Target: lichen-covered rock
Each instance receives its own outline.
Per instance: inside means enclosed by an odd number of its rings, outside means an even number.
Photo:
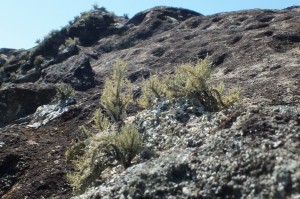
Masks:
[[[183,125],[175,119],[174,110],[182,108],[177,104],[171,105],[157,117],[155,110],[147,110],[142,112],[137,116],[135,121],[140,124],[141,133],[148,148],[152,149],[156,155],[135,165],[123,172],[116,173],[99,186],[76,198],[274,198],[279,199],[288,197],[295,198],[299,197],[300,191],[300,153],[299,149],[300,127],[300,108],[283,106],[239,108],[241,110],[226,110],[212,114],[203,112],[203,116],[190,115],[190,119]],[[196,143],[191,146],[191,142]]]
[[[82,15],[60,30],[51,32],[41,44],[27,51],[20,51],[9,49],[0,49],[0,56],[6,61],[0,68],[0,82],[5,82],[0,93],[7,92],[11,98],[5,98],[4,106],[0,105],[0,111],[13,110],[12,114],[0,113],[0,122],[34,112],[41,103],[36,103],[36,93],[29,88],[22,89],[24,82],[33,81],[40,85],[64,81],[69,83],[76,89],[85,92],[76,92],[77,105],[40,128],[29,128],[23,123],[11,123],[0,129],[0,198],[71,198],[71,189],[66,180],[66,171],[70,172],[74,170],[65,161],[64,154],[68,147],[79,139],[83,139],[79,126],[91,126],[92,112],[99,107],[99,99],[104,81],[112,71],[111,66],[114,61],[120,59],[128,63],[128,79],[134,83],[133,89],[136,98],[140,96],[142,79],[154,74],[161,76],[172,74],[176,66],[183,63],[194,62],[209,55],[213,62],[211,84],[216,85],[223,80],[226,89],[230,90],[240,86],[243,106],[214,113],[207,112],[200,105],[194,106],[185,99],[159,104],[150,109],[136,113],[141,110],[132,103],[129,107],[131,116],[126,122],[132,121],[137,125],[144,143],[144,149],[139,156],[133,160],[134,165],[125,171],[120,167],[109,168],[101,173],[100,186],[79,197],[84,198],[276,198],[299,198],[299,124],[300,80],[299,59],[300,51],[299,26],[300,7],[296,7],[280,10],[249,10],[223,13],[206,16],[184,9],[161,7],[150,9],[139,13],[129,20],[124,17],[118,17],[100,8]],[[80,43],[75,42],[76,50],[67,52],[62,50],[69,38],[75,41],[77,36]],[[41,75],[35,72],[34,60],[38,56],[42,56],[46,59],[38,70],[43,70]],[[14,115],[19,105],[27,107],[30,103],[34,104],[26,114]],[[7,162],[12,170],[12,178],[5,166]],[[52,89],[41,96],[41,99],[48,96]],[[31,121],[44,121],[42,116]],[[10,86],[12,82],[18,84],[15,88]]]

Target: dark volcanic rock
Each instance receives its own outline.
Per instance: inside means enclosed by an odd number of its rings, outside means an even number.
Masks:
[[[113,14],[108,12],[104,9],[100,8],[101,9],[96,9],[91,12],[85,13],[82,17],[77,20],[69,27],[68,28],[68,36],[73,38],[75,37],[79,38],[80,43],[85,46],[93,44],[96,41],[100,38],[111,34],[114,33],[113,23],[115,22]]]
[[[163,110],[153,109],[138,113],[140,119],[132,119],[138,126],[147,150],[136,161],[134,166],[124,171],[114,168],[103,173],[101,186],[81,196],[81,198],[237,198],[299,198],[300,190],[299,151],[300,115],[299,111],[300,95],[300,35],[300,7],[293,7],[282,10],[249,10],[204,16],[191,10],[163,7],[157,7],[139,13],[129,20],[115,16],[101,8],[83,15],[58,32],[51,32],[50,37],[30,52],[0,49],[0,54],[5,62],[0,68],[0,81],[6,84],[0,93],[5,98],[0,98],[0,122],[13,120],[34,112],[38,105],[49,102],[50,96],[54,96],[54,88],[43,87],[35,89],[21,86],[27,81],[36,81],[40,76],[35,76],[33,63],[35,56],[42,55],[46,60],[42,68],[42,76],[36,84],[63,82],[70,84],[77,90],[76,97],[77,103],[66,113],[38,129],[32,129],[22,124],[7,125],[0,129],[0,198],[70,198],[71,189],[67,184],[64,171],[73,171],[65,162],[64,154],[71,141],[82,137],[78,126],[89,123],[93,111],[98,107],[102,83],[112,71],[113,62],[119,59],[127,61],[129,70],[126,77],[134,84],[135,97],[140,96],[142,79],[157,73],[161,75],[172,74],[177,65],[189,62],[193,63],[209,55],[213,63],[211,83],[216,86],[221,80],[229,90],[240,85],[242,96],[242,105],[216,113],[207,113],[200,107],[187,107],[186,101],[180,105],[169,105]],[[60,51],[59,47],[69,38],[79,37],[80,43],[72,51]],[[4,162],[10,164],[12,169],[2,174]],[[129,114],[135,114],[138,109],[131,105]],[[9,87],[11,81],[21,85]],[[2,179],[6,179],[10,182],[3,186]],[[19,170],[14,164],[22,164]]]
[[[18,119],[18,118],[26,116],[35,112],[37,107],[41,105],[50,103],[54,96],[56,92],[54,87],[50,85],[27,84],[22,86],[11,87],[0,90],[0,126],[8,122]]]
[[[123,59],[128,62],[131,71],[137,71],[145,68],[163,73],[173,71],[175,65],[187,62],[192,62],[210,55],[214,66],[212,82],[222,81],[230,87],[238,85],[242,87],[244,97],[257,102],[274,105],[283,104],[296,104],[299,100],[299,63],[298,58],[300,44],[299,39],[299,11],[295,9],[278,11],[266,10],[253,10],[237,12],[224,13],[208,16],[192,13],[186,18],[174,17],[174,13],[181,13],[180,9],[169,16],[169,10],[155,8],[138,14],[126,23],[127,29],[122,35],[116,35],[99,40],[95,48],[102,52],[96,61],[91,63],[94,70],[98,73],[105,71],[113,64],[107,60]],[[131,44],[126,48],[119,50],[113,47],[112,42],[117,43],[129,38],[131,39]],[[103,46],[112,46],[109,51],[102,51]],[[167,12],[166,17],[160,17],[161,12]],[[273,66],[280,65],[275,71]]]
[[[192,17],[199,16],[203,16],[196,12],[189,10],[185,9],[181,9],[166,7],[155,7],[157,8],[150,9],[139,13],[132,17],[126,24],[126,25],[130,27],[129,32],[128,30],[129,35],[133,33],[135,34],[135,39],[146,39],[154,34],[155,34],[170,30],[182,22]]]
[[[42,73],[42,77],[43,75],[42,81],[48,83],[56,83],[60,81],[62,81],[66,83],[73,85],[72,86],[75,90],[84,91],[95,86],[95,82],[93,69],[91,68],[89,58],[85,56],[79,57],[74,56],[70,58],[65,62],[58,64],[53,65],[48,68],[43,70]]]

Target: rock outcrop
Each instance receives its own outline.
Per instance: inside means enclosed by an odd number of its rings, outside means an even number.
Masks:
[[[90,63],[89,58],[85,56],[81,57],[76,57],[76,56],[70,58],[64,62],[60,64],[55,64],[42,71],[42,77],[41,81],[47,83],[53,83],[62,82],[70,84],[75,90],[84,91],[88,89],[93,88],[95,85],[94,73],[92,68],[91,67]]]
[[[0,126],[4,125],[4,124],[15,120],[33,113],[35,112],[37,107],[41,105],[48,104],[51,102],[54,97],[56,92],[54,86],[48,85],[42,85],[29,84],[25,85],[12,87],[0,90]]]
[[[200,107],[194,107],[186,99],[182,99],[173,104],[167,101],[158,118],[154,114],[159,106],[142,111],[134,105],[130,106],[130,120],[137,125],[146,147],[137,158],[134,165],[126,170],[116,167],[104,172],[99,186],[78,197],[83,198],[274,198],[300,198],[299,140],[300,132],[300,30],[300,7],[292,7],[281,10],[249,10],[204,16],[196,12],[184,9],[164,7],[157,7],[138,13],[130,19],[116,16],[102,8],[98,8],[81,16],[62,29],[51,33],[33,49],[27,50],[0,49],[0,198],[71,198],[72,190],[66,179],[66,173],[72,171],[72,165],[66,162],[65,153],[68,147],[82,139],[81,125],[90,125],[93,111],[100,106],[99,100],[105,79],[112,73],[112,63],[119,59],[127,61],[129,70],[127,76],[134,85],[135,98],[141,94],[140,87],[144,79],[155,73],[162,75],[172,74],[178,64],[189,62],[193,63],[209,55],[214,63],[211,82],[214,86],[223,81],[228,90],[240,87],[242,95],[242,105],[211,114]],[[43,124],[45,118],[35,117],[41,109],[35,110],[42,105],[48,106],[56,93],[54,84],[63,82],[71,85],[76,91],[76,104],[71,103],[65,111]],[[29,127],[37,122],[41,122],[35,128]]]

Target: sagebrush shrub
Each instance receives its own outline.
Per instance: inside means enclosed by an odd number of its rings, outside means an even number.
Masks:
[[[59,83],[55,85],[56,87],[56,94],[54,100],[56,102],[64,103],[67,100],[71,97],[74,97],[75,96],[75,92],[73,88],[69,85],[64,83]]]
[[[126,168],[130,166],[133,159],[138,153],[142,147],[142,143],[136,126],[132,125],[126,125],[122,122],[126,115],[126,109],[130,101],[132,101],[133,95],[130,82],[126,79],[125,75],[127,66],[123,61],[116,61],[113,66],[113,74],[111,78],[106,79],[105,85],[100,100],[101,103],[114,124],[112,124],[106,116],[98,109],[94,113],[92,125],[93,128],[90,130],[83,126],[81,128],[85,138],[83,141],[79,141],[70,148],[66,154],[67,161],[72,162],[76,171],[70,172],[67,176],[69,182],[73,188],[75,194],[83,193],[88,187],[96,185],[100,178],[103,171],[109,167],[115,166],[116,162]],[[112,126],[116,126],[116,128],[112,128]]]
[[[98,109],[94,112],[93,123],[93,128],[96,129],[101,132],[102,131],[106,130],[110,125],[111,124],[108,118],[101,113],[100,109]]]
[[[106,154],[104,150],[106,148],[107,144],[106,140],[108,139],[105,134],[98,136],[91,134],[91,137],[81,142],[84,143],[88,143],[88,145],[84,145],[83,149],[78,146],[79,150],[75,151],[76,148],[71,148],[68,150],[73,150],[73,154],[72,152],[66,153],[74,156],[68,156],[73,158],[72,161],[75,171],[71,172],[67,174],[67,178],[69,182],[73,189],[74,194],[81,194],[89,187],[97,185],[97,179],[99,179],[103,170],[107,168],[111,164],[112,160],[106,158]]]
[[[196,64],[192,65],[191,63],[183,64],[175,68],[175,73],[170,82],[169,87],[172,96],[177,97],[185,96],[190,97],[197,95],[201,95],[203,92],[208,90],[208,82],[210,78],[211,73],[210,60],[208,56],[207,58],[206,58],[202,60],[198,60]]]
[[[130,166],[133,159],[138,153],[141,149],[143,144],[139,136],[139,133],[136,126],[132,125],[126,125],[121,128],[120,132],[118,132],[112,137],[110,145],[112,147],[113,155],[117,161],[118,161],[125,167],[123,168],[127,168]]]
[[[66,154],[67,161],[71,161],[75,168],[75,172],[68,173],[67,178],[69,182],[73,188],[75,194],[79,194],[84,192],[88,187],[93,186],[97,184],[97,179],[100,179],[102,173],[105,169],[109,167],[114,166],[114,159],[125,168],[129,167],[133,159],[138,153],[142,147],[142,142],[139,136],[137,128],[133,125],[126,125],[121,127],[120,131],[104,131],[94,134],[84,128],[85,134],[88,135],[87,139],[83,141],[77,142],[74,146],[70,148]],[[88,142],[88,145],[83,144]]]
[[[167,98],[171,99],[181,97],[186,97],[193,100],[201,103],[207,110],[212,111],[216,111],[224,107],[232,106],[235,102],[240,101],[240,94],[239,90],[235,90],[227,95],[224,92],[224,88],[221,90],[217,88],[213,88],[209,83],[211,74],[211,62],[209,57],[202,60],[198,60],[195,65],[188,63],[176,67],[173,75],[165,76],[158,78],[157,76],[153,76],[144,82],[142,89],[142,95],[138,102],[141,107],[147,108],[153,103],[154,99]]]
[[[39,55],[35,57],[34,61],[34,65],[36,69],[40,69],[42,65],[45,61],[45,58],[41,55]]]
[[[102,93],[102,95],[100,99],[100,102],[103,106],[111,118],[113,122],[121,122],[126,116],[126,111],[128,104],[132,101],[133,97],[132,85],[131,84],[127,78],[126,80],[125,72],[126,74],[127,64],[124,62],[120,61],[116,61],[113,66],[113,73],[112,77],[106,79],[104,89]]]
[[[76,38],[70,38],[70,37],[66,39],[64,44],[61,44],[59,47],[59,49],[60,51],[66,49],[66,48],[70,50],[72,50],[76,48],[76,47],[80,42],[79,43],[79,38],[75,37]]]
[[[226,107],[232,107],[233,105],[241,103],[241,88],[239,87],[236,88],[231,91],[232,92],[225,93],[225,87],[223,82],[221,82],[217,87],[212,90],[215,90],[220,97],[217,98],[221,100],[219,100],[222,105]]]
[[[154,100],[160,100],[166,97],[167,95],[167,85],[166,81],[164,81],[156,75],[153,75],[148,78],[149,79],[144,80],[142,90],[142,95],[138,101],[139,105],[144,108],[147,108],[151,106]]]

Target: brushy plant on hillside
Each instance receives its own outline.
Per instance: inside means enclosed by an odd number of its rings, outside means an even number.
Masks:
[[[59,83],[55,85],[56,87],[56,94],[54,100],[56,102],[65,103],[70,97],[74,97],[75,96],[75,92],[73,88],[69,85],[64,83]]]
[[[230,93],[226,95],[223,88],[220,87],[216,88],[211,87],[209,82],[211,74],[211,62],[209,57],[202,60],[198,60],[195,65],[191,64],[192,63],[183,64],[175,68],[175,72],[174,75],[167,76],[160,78],[153,76],[144,82],[142,90],[142,95],[138,102],[140,106],[144,108],[148,108],[152,104],[155,99],[167,98],[171,99],[181,97],[186,97],[192,99],[196,102],[200,102],[207,110],[211,111],[215,111],[219,110],[224,107],[232,106],[236,102],[240,101],[240,93],[239,88]]]
[[[133,96],[130,82],[125,77],[127,64],[121,61],[116,61],[113,67],[113,76],[109,79],[106,80],[105,85],[100,101],[111,118],[114,124],[110,123],[109,119],[101,113],[100,109],[97,109],[94,114],[92,125],[93,129],[90,130],[85,127],[81,127],[83,133],[85,138],[83,141],[79,141],[69,148],[66,154],[66,159],[74,165],[75,171],[68,174],[67,177],[69,182],[73,188],[75,194],[79,194],[84,192],[89,187],[96,185],[99,180],[101,180],[101,174],[106,169],[120,164],[125,168],[130,166],[134,157],[138,154],[142,147],[142,142],[136,126],[129,124],[127,125],[122,122],[125,116],[127,105],[131,101]]]
[[[61,51],[67,48],[67,49],[71,50],[76,48],[76,47],[80,42],[79,43],[79,38],[75,37],[76,38],[69,38],[65,40],[65,43],[59,46],[59,50]]]
[[[211,73],[210,65],[210,61],[208,57],[202,60],[198,60],[195,66],[189,63],[178,66],[175,70],[175,74],[172,78],[171,84],[169,85],[169,89],[172,93],[170,94],[175,97],[187,96],[188,97],[193,97],[197,95],[201,96],[204,92],[209,90],[208,83]]]
[[[92,133],[85,128],[84,131],[88,131],[87,135],[89,135],[86,140],[78,142],[70,148],[66,154],[67,161],[72,162],[74,166],[76,171],[68,174],[67,177],[69,182],[73,188],[75,194],[81,194],[89,187],[96,185],[99,180],[103,171],[107,168],[115,166],[118,164],[120,164],[125,168],[129,167],[133,159],[142,148],[142,142],[139,136],[138,130],[135,126],[131,125],[126,125],[121,128],[120,132],[116,131],[110,132],[105,130],[96,134]],[[86,145],[83,143],[89,143]],[[115,159],[117,162],[116,164]]]
[[[108,118],[101,113],[100,109],[98,109],[94,112],[93,123],[93,128],[96,129],[101,132],[107,129],[110,125],[111,124]]]
[[[223,82],[221,82],[216,88],[212,89],[213,93],[214,91],[216,95],[219,95],[219,97],[217,97],[222,105],[226,107],[231,107],[235,105],[236,104],[240,104],[241,102],[241,88],[239,87],[235,88],[235,89],[228,93],[225,93],[225,87]]]
[[[128,168],[130,166],[133,159],[138,153],[141,149],[143,144],[139,136],[139,134],[136,126],[132,125],[125,125],[119,130],[121,131],[116,133],[116,134],[111,137],[111,143],[109,143],[109,146],[111,146],[111,151],[113,156],[118,162],[124,166],[124,168]]]
[[[101,176],[102,171],[108,167],[112,166],[113,160],[111,157],[106,156],[105,150],[104,150],[107,145],[108,135],[104,134],[99,136],[93,135],[81,143],[88,143],[88,145],[84,145],[81,149],[79,144],[77,145],[79,149],[75,148],[69,148],[70,152],[66,154],[68,158],[70,158],[75,169],[75,171],[67,174],[67,178],[70,184],[73,188],[74,194],[81,194],[89,187],[97,185],[97,180],[99,180]],[[74,156],[72,152],[76,153]]]
[[[160,78],[156,75],[153,75],[148,78],[149,79],[144,80],[142,90],[142,95],[138,101],[138,103],[141,107],[145,108],[149,108],[152,105],[153,101],[157,100],[159,101],[161,100],[167,96],[167,82]]]
[[[50,58],[48,57],[56,57],[58,52],[59,46],[64,43],[65,39],[65,35],[67,34],[67,30],[66,27],[64,27],[60,29],[62,30],[53,30],[41,40],[40,41],[37,45],[37,46],[31,49],[30,52],[30,61],[33,65],[36,56],[41,55],[48,59]]]
[[[76,170],[67,174],[67,178],[70,184],[73,188],[74,194],[78,194],[82,193],[89,187],[95,185],[96,181],[100,178],[102,171],[111,165],[113,161],[113,157],[106,156],[105,148],[107,148],[110,138],[108,132],[106,131],[110,124],[109,120],[103,115],[99,109],[97,109],[94,114],[93,121],[94,132],[90,131],[86,127],[82,126],[80,127],[84,135],[84,139],[78,141],[71,146],[67,151],[65,155],[67,162],[71,162]]]
[[[103,106],[111,118],[113,122],[121,122],[126,116],[126,109],[128,105],[132,100],[133,99],[133,95],[132,86],[128,79],[126,79],[125,75],[127,67],[127,63],[120,61],[116,61],[113,66],[113,74],[111,78],[106,78],[104,89],[102,95],[100,99],[100,102]]]
[[[37,70],[40,69],[41,69],[42,64],[45,62],[45,58],[41,55],[39,55],[35,57],[34,61],[34,65]]]

